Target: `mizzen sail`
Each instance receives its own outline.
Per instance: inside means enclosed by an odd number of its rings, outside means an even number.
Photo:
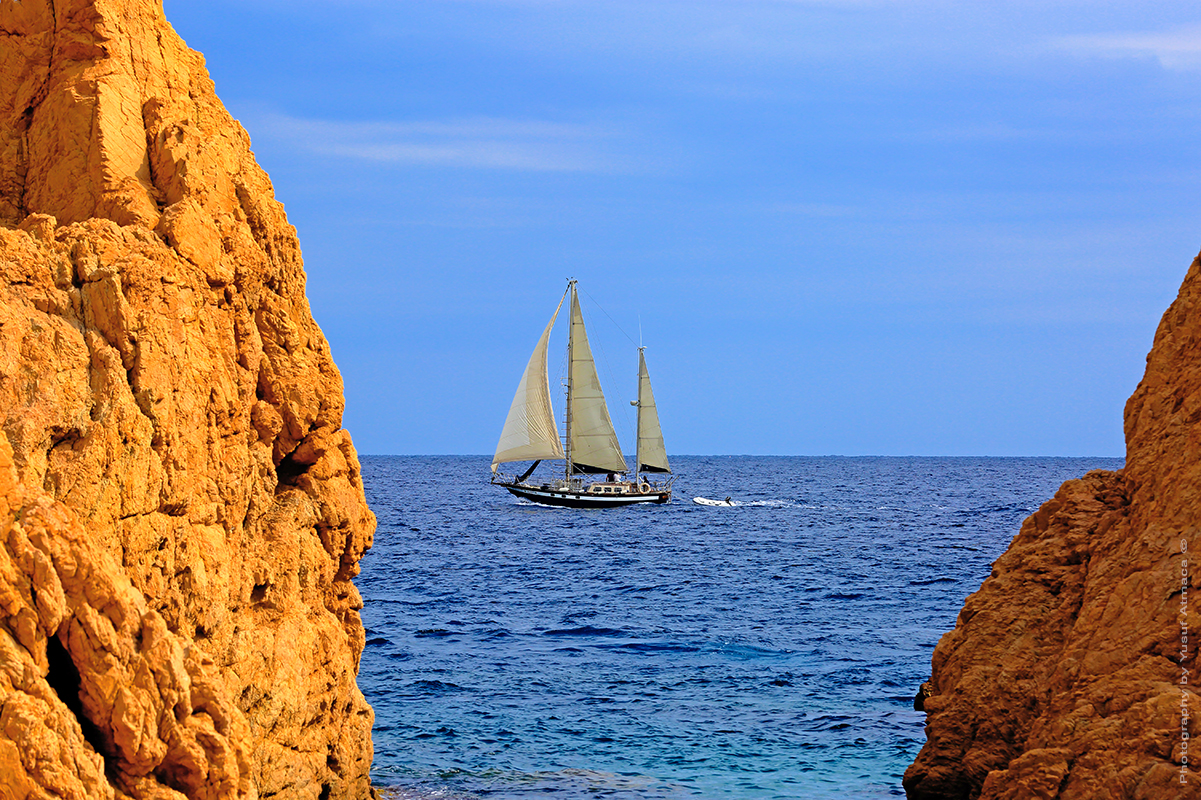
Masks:
[[[571,294],[570,389],[568,399],[569,430],[568,439],[569,455],[572,473],[600,473],[609,472],[624,473],[627,469],[602,393],[578,300],[573,283]]]
[[[563,297],[539,340],[519,384],[503,428],[492,465],[494,474],[499,464],[515,461],[564,458],[564,453],[551,406],[547,361],[547,351],[549,336],[563,302]]]
[[[666,454],[664,442],[648,372],[642,348],[639,349],[638,423],[637,461],[637,472],[658,472],[667,473],[671,472]]]

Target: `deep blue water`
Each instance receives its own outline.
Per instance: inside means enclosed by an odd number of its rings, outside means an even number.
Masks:
[[[928,675],[932,648],[1030,513],[1065,481],[1095,468],[1120,469],[1121,459],[1007,458],[835,458],[673,457],[677,487],[672,504],[589,511],[540,507],[520,501],[488,483],[489,457],[363,457],[366,496],[380,524],[359,578],[367,637],[359,681],[376,714],[374,780],[410,798],[721,798],[881,798],[902,796],[901,775],[923,744],[924,715],[912,709],[912,696]],[[741,505],[732,508],[698,507],[690,498],[731,496]]]

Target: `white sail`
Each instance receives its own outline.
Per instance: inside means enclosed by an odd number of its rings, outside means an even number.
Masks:
[[[640,347],[639,356],[638,417],[637,472],[670,472],[664,442],[648,372],[643,352]]]
[[[516,461],[563,458],[564,454],[551,405],[547,364],[548,339],[563,302],[563,297],[539,340],[519,384],[503,428],[492,465],[494,474],[499,464]]]
[[[573,471],[590,473],[613,472],[624,473],[627,469],[604,399],[584,325],[576,291],[572,285],[571,323],[569,415],[569,454]]]

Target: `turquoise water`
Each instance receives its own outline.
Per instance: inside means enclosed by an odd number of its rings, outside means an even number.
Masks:
[[[540,507],[487,484],[488,457],[364,457],[364,483],[380,525],[359,579],[367,638],[359,682],[376,712],[374,781],[405,798],[747,798],[835,798],[861,800],[902,796],[901,775],[923,744],[924,715],[912,709],[912,695],[929,674],[930,652],[1029,514],[1066,480],[1094,468],[1120,469],[1121,459],[676,457],[677,491],[671,504],[590,511]],[[734,508],[709,508],[689,501],[695,496],[735,497]]]

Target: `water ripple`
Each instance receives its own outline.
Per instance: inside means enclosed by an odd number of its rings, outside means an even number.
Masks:
[[[863,800],[902,796],[900,775],[924,742],[924,716],[912,709],[912,692],[928,677],[931,651],[1028,515],[1066,479],[1121,464],[1120,460],[674,457],[681,501],[654,507],[581,511],[526,505],[487,485],[487,457],[363,458],[363,481],[380,526],[358,579],[367,636],[359,682],[376,713],[374,780],[391,800],[513,800],[551,795],[557,798],[764,800],[771,798]],[[739,504],[731,509],[696,506],[688,497],[731,495]]]

